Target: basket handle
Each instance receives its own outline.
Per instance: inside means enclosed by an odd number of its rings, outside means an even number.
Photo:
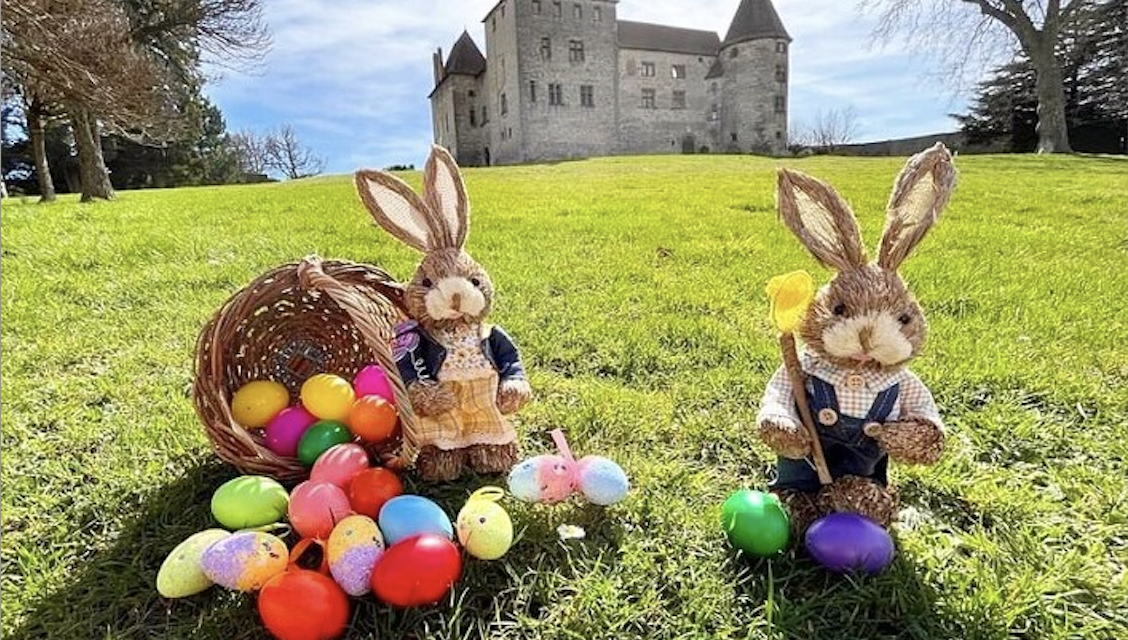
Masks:
[[[303,287],[322,291],[347,313],[367,344],[375,354],[378,363],[384,368],[394,393],[402,428],[402,444],[399,455],[384,461],[385,466],[398,470],[413,464],[419,452],[419,447],[416,432],[416,419],[405,387],[392,354],[379,329],[373,321],[371,302],[356,293],[355,289],[342,283],[324,272],[320,256],[306,256],[298,265],[297,274]]]

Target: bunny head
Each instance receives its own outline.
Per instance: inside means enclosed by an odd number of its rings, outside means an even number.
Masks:
[[[927,325],[921,308],[896,270],[934,224],[954,189],[955,173],[950,152],[939,143],[909,159],[896,180],[887,208],[887,217],[876,261],[868,263],[855,216],[845,201],[827,184],[801,172],[780,169],[778,183],[778,204],[781,218],[819,262],[838,273],[819,291],[797,331],[811,351],[835,366],[853,369],[884,370],[902,365],[919,353],[926,339]]]
[[[381,171],[361,170],[354,177],[361,198],[376,222],[390,234],[425,254],[412,279],[405,287],[404,302],[411,317],[428,329],[448,328],[456,324],[480,322],[491,310],[494,289],[488,274],[463,248],[469,232],[469,204],[458,166],[447,150],[437,145],[432,148],[424,170],[424,193],[422,198],[399,178]]]

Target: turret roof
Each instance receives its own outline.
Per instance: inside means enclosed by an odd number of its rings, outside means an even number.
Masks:
[[[749,40],[767,38],[779,38],[791,40],[771,1],[772,0],[742,0],[739,6],[724,40],[722,46],[727,46]]]

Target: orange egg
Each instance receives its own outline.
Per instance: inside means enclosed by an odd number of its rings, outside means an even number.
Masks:
[[[351,432],[365,441],[375,443],[382,442],[390,438],[395,434],[397,423],[397,412],[393,405],[383,398],[376,395],[368,395],[357,399],[353,404],[345,420]]]

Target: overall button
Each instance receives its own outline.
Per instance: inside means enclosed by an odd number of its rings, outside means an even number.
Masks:
[[[865,378],[860,374],[855,373],[848,376],[846,380],[846,384],[849,389],[856,391],[862,389],[865,385]]]
[[[817,418],[820,423],[825,426],[832,426],[838,422],[838,416],[837,412],[830,408],[824,408],[818,411]]]

